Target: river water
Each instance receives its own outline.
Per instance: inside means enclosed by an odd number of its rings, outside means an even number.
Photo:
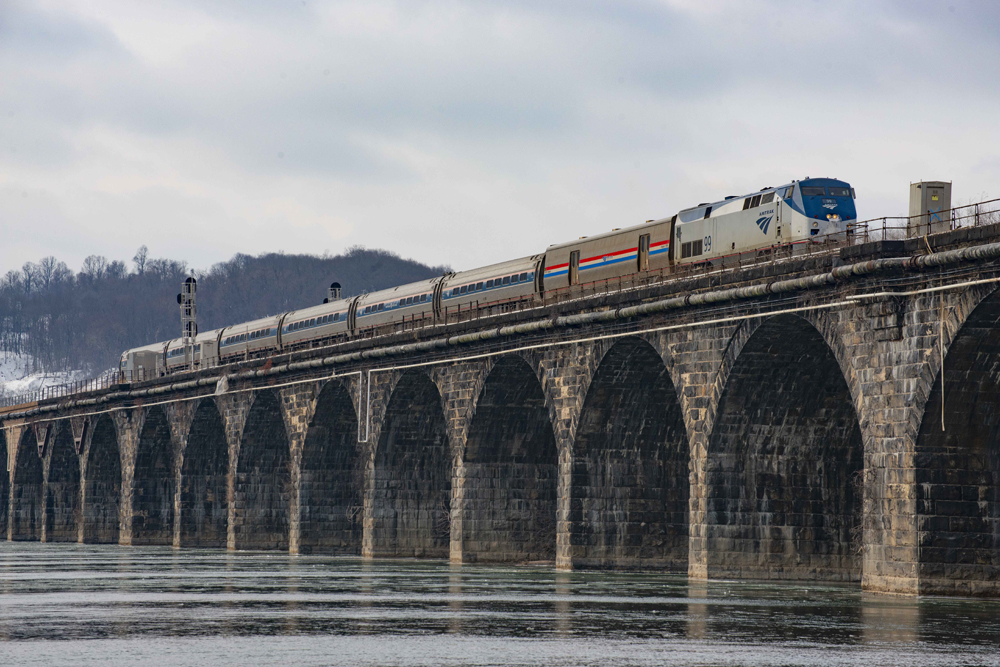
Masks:
[[[352,558],[139,547],[5,543],[0,543],[0,664],[77,665],[138,664],[167,665],[623,665],[889,665],[1000,664],[1000,601],[874,596],[848,586],[721,581],[689,583],[685,576],[646,573],[562,572],[542,566],[454,566],[438,561],[368,561]]]

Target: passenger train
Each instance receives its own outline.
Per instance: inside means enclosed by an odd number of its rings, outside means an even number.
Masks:
[[[124,351],[119,368],[126,378],[150,378],[181,370],[218,365],[316,346],[411,324],[415,327],[446,321],[449,313],[487,309],[528,301],[542,305],[549,294],[581,284],[663,270],[690,264],[721,265],[780,247],[819,243],[849,234],[856,219],[855,192],[847,182],[827,178],[806,179],[681,210],[676,215],[549,247],[541,254],[344,299],[337,290],[321,305],[198,334],[191,345],[177,339]]]

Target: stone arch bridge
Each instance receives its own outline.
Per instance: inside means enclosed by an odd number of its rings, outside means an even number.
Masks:
[[[0,527],[8,539],[357,554],[366,557],[450,558],[454,562],[552,562],[562,568],[636,568],[685,572],[696,578],[733,577],[854,582],[874,592],[1000,595],[1000,230],[980,227],[908,242],[887,242],[613,293],[586,295],[559,305],[270,359],[10,408],[1,413],[8,475],[0,477]]]

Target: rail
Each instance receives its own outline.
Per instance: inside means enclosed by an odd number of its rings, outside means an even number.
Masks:
[[[777,245],[638,273],[546,289],[543,303],[533,296],[518,297],[481,304],[477,301],[464,306],[447,306],[437,318],[429,311],[413,315],[403,321],[367,327],[356,332],[349,340],[368,339],[435,326],[471,321],[587,297],[624,292],[667,283],[676,279],[705,275],[723,270],[748,268],[807,256],[832,254],[845,247],[877,241],[889,241],[923,237],[964,228],[1000,224],[1000,197],[941,211],[936,222],[924,221],[928,216],[884,217],[849,223],[846,231],[831,235],[811,237],[805,241]],[[134,373],[119,371],[103,374],[97,378],[47,387],[21,394],[0,396],[0,408],[108,389],[114,386],[155,379],[159,375],[151,372]],[[327,347],[347,341],[345,336],[299,342],[283,351],[297,351]],[[235,362],[230,358],[213,364],[183,365],[172,370],[176,372],[211,368]],[[945,222],[948,229],[939,229]]]

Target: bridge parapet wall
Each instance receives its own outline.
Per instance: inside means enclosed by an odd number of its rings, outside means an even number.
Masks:
[[[3,491],[7,539],[66,539],[217,546],[361,554],[367,557],[446,557],[455,562],[553,561],[560,568],[634,568],[687,571],[693,578],[740,577],[860,582],[866,591],[1000,595],[1000,392],[1000,299],[994,295],[1000,271],[991,261],[913,275],[901,264],[886,275],[831,280],[814,289],[782,295],[756,289],[750,297],[652,309],[636,293],[588,302],[578,321],[565,310],[497,332],[484,321],[481,335],[453,336],[445,344],[350,353],[208,382],[163,387],[155,398],[118,394],[97,410],[81,404],[8,418],[5,441],[11,463]],[[37,426],[48,434],[39,459]],[[63,498],[50,513],[43,498]]]

